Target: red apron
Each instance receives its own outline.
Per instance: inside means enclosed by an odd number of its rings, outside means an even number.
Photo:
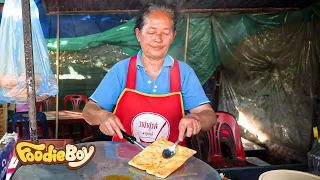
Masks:
[[[160,137],[164,137],[170,141],[175,142],[178,138],[179,132],[178,128],[180,119],[184,116],[184,109],[181,92],[180,91],[180,73],[178,61],[174,59],[174,65],[170,69],[170,93],[161,95],[147,94],[137,91],[136,90],[136,73],[137,69],[136,65],[137,59],[137,54],[130,59],[126,84],[126,87],[121,94],[118,100],[117,104],[113,113],[120,119],[127,133],[136,137],[138,142],[147,143],[151,143]],[[112,141],[126,141],[125,139],[121,140],[118,136],[114,136]],[[185,145],[184,140],[180,145]]]

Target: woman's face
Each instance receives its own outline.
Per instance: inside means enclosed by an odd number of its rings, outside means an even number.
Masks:
[[[160,59],[164,58],[175,36],[175,32],[173,30],[173,24],[171,17],[166,12],[158,10],[156,10],[148,15],[146,19],[145,23],[141,31],[137,28],[135,30],[136,36],[138,40],[140,43],[142,50],[145,56],[146,56],[153,59]]]

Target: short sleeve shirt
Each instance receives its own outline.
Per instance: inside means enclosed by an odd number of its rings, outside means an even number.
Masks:
[[[126,85],[126,81],[128,69],[130,58],[127,58],[116,63],[109,71],[105,76],[89,99],[95,102],[101,107],[109,112],[113,112],[116,105],[119,97]],[[170,69],[173,65],[174,60],[168,53],[165,57],[163,65],[157,77],[153,82],[150,75],[146,71],[141,61],[142,50],[140,50],[137,56],[137,61],[136,86],[136,90],[148,94],[170,94]],[[181,90],[183,101],[185,111],[195,108],[201,105],[210,103],[202,87],[200,82],[192,68],[184,62],[178,61],[179,66],[180,70],[181,86]]]

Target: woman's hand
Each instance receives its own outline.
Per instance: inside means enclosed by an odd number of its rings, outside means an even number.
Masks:
[[[120,130],[121,128],[124,132],[125,130],[122,124],[117,116],[112,113],[108,112],[104,110],[101,110],[100,113],[100,124],[99,128],[101,131],[103,133],[110,136],[118,135],[121,140],[123,137],[123,136]]]
[[[197,134],[201,131],[201,124],[197,119],[196,114],[188,114],[181,119],[179,123],[179,140],[182,141],[183,141],[184,137],[185,134],[187,138]]]

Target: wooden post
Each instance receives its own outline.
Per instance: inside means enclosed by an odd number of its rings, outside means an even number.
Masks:
[[[57,25],[56,42],[57,46],[56,51],[56,73],[57,85],[59,88],[59,68],[60,60],[59,62],[60,48],[60,15],[57,15]],[[58,128],[59,112],[59,91],[58,94],[56,96],[56,121],[55,134],[55,138],[58,139]]]
[[[188,43],[189,35],[189,28],[190,20],[190,16],[191,15],[187,14],[187,18],[186,29],[185,44],[184,53],[184,62],[188,61],[187,60]]]
[[[36,143],[38,142],[37,124],[36,115],[36,97],[35,88],[34,67],[33,53],[32,34],[31,25],[30,4],[30,0],[21,0],[22,8],[23,27],[24,47],[25,58],[26,76],[27,97],[28,107],[29,122],[30,140]]]

